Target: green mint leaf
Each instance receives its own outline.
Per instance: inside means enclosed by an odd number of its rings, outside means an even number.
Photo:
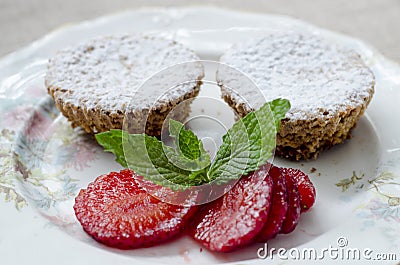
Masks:
[[[174,142],[176,147],[176,152],[178,156],[173,156],[169,157],[174,165],[186,170],[193,172],[197,176],[202,175],[201,179],[207,182],[207,175],[206,173],[211,163],[209,154],[205,150],[202,143],[193,132],[189,130],[185,130],[184,125],[177,121],[170,119],[169,122],[169,128],[170,136],[174,138]]]
[[[176,162],[184,163],[181,156],[176,151],[174,148],[165,145],[156,138],[143,134],[129,134],[125,133],[127,136],[123,145],[128,167],[146,179],[151,181],[157,184],[175,189],[179,189],[202,184],[204,178],[190,178],[192,171],[183,169],[182,165],[181,165]]]
[[[170,119],[169,122],[169,128],[170,136],[174,138],[174,142],[178,153],[185,158],[192,161],[193,163],[198,165],[197,169],[202,168],[209,166],[211,162],[209,155],[205,150],[202,143],[193,132],[189,130],[185,130],[184,125],[177,121]]]
[[[177,121],[170,119],[169,122],[169,128],[170,136],[174,138],[174,141],[177,151],[181,153],[187,158],[192,160],[196,159],[200,157],[201,153],[200,147],[201,143],[193,132],[189,130],[185,130],[184,125]]]
[[[200,185],[208,181],[206,173],[210,164],[210,158],[208,154],[204,149],[201,141],[197,138],[193,132],[184,129],[182,124],[173,120],[170,124],[170,134],[173,136],[178,147],[175,149],[165,145],[156,138],[143,134],[132,134],[119,130],[112,130],[107,132],[96,134],[96,138],[99,144],[103,146],[106,151],[114,153],[116,157],[116,161],[124,167],[128,167],[146,179],[158,184],[175,189],[181,189],[187,187]],[[190,156],[191,151],[195,152],[196,156]]]
[[[281,120],[284,119],[286,114],[291,107],[290,102],[287,100],[278,98],[274,100],[269,103],[271,111],[273,112],[275,120],[276,131],[279,131],[280,125]]]
[[[127,166],[122,144],[123,142],[122,137],[127,135],[121,130],[116,130],[112,129],[111,131],[96,134],[95,137],[98,143],[104,147],[104,151],[113,153],[116,157],[116,162],[120,163],[125,169]]]
[[[251,172],[256,170],[262,165],[266,163],[276,145],[276,134],[279,127],[280,120],[284,118],[285,114],[290,107],[290,103],[282,98],[265,104],[258,110],[250,113],[233,125],[223,137],[223,142],[218,151],[214,162],[209,169],[208,177],[211,181],[215,180],[219,183],[223,183],[233,179],[237,179],[242,175],[246,175]]]

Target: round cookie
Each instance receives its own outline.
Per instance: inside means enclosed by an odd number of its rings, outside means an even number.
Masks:
[[[290,100],[291,108],[283,120],[277,136],[276,155],[295,160],[316,158],[322,151],[342,142],[351,136],[351,129],[355,127],[360,117],[364,112],[374,93],[374,75],[357,53],[352,50],[333,43],[317,35],[292,33],[275,33],[234,45],[221,56],[220,62],[233,67],[247,74],[255,83],[263,93],[265,99],[256,98],[254,92],[244,86],[240,86],[239,81],[230,72],[220,68],[217,73],[217,79],[221,87],[223,97],[228,104],[236,110],[239,116],[243,117],[249,112],[259,107],[263,102],[279,98],[284,98]]]
[[[204,69],[196,54],[175,41],[159,37],[139,35],[122,35],[118,36],[99,37],[60,51],[49,60],[47,73],[45,77],[45,84],[57,107],[71,123],[73,127],[80,126],[87,132],[92,134],[116,129],[127,128],[132,133],[142,133],[144,129],[147,134],[156,136],[160,135],[162,124],[170,111],[179,105],[179,111],[174,111],[176,120],[183,120],[189,113],[191,99],[198,95],[202,77],[204,76]],[[149,78],[157,72],[161,72],[154,79]],[[167,68],[177,64],[177,69]],[[193,62],[188,64],[181,64],[185,62]]]

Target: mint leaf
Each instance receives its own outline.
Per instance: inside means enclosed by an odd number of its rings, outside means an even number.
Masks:
[[[189,177],[195,173],[181,168],[176,165],[172,162],[181,160],[175,149],[165,145],[156,138],[143,134],[129,134],[121,130],[110,130],[112,131],[100,133],[95,136],[98,143],[104,147],[106,151],[114,153],[116,157],[116,161],[124,167],[134,170],[137,174],[142,176],[146,179],[160,185],[174,189],[181,189],[186,187],[199,185],[204,182],[204,178],[197,178]]]
[[[98,143],[104,147],[104,151],[113,153],[116,157],[116,162],[120,163],[126,169],[127,165],[122,145],[123,141],[122,137],[127,135],[121,130],[117,130],[113,129],[108,132],[99,133],[95,135],[95,137]]]
[[[282,99],[278,98],[269,103],[271,111],[273,112],[275,121],[276,131],[279,131],[280,125],[281,120],[284,119],[286,114],[291,107],[290,102],[287,100]]]
[[[223,183],[233,179],[237,179],[242,175],[246,175],[251,172],[256,170],[262,165],[266,163],[276,145],[276,134],[279,127],[280,121],[290,107],[290,103],[286,100],[282,99],[278,99],[264,105],[258,110],[250,113],[233,125],[223,137],[223,142],[217,153],[216,158],[209,170],[208,177],[211,180],[217,180],[217,183]]]
[[[165,145],[156,138],[143,134],[126,134],[127,136],[123,145],[128,167],[146,179],[158,184],[176,189],[180,189],[186,187],[200,185],[204,180],[200,178],[190,178],[193,172],[189,170],[185,170],[180,164],[176,165],[176,162],[181,162],[182,157],[178,154],[174,148]]]
[[[181,158],[185,160],[187,159],[189,160],[184,162],[193,165],[189,167],[191,170],[195,170],[203,168],[208,167],[211,163],[209,155],[205,150],[202,143],[193,132],[189,130],[185,130],[184,125],[177,121],[170,119],[169,122],[169,128],[170,136],[173,137],[177,152],[181,155]],[[197,168],[192,166],[197,165]]]
[[[183,124],[177,121],[170,119],[169,124],[169,128],[170,136],[174,138],[176,147],[178,152],[182,153],[185,157],[192,160],[196,159],[200,157],[201,153],[200,147],[201,143],[193,132],[189,130],[185,130]]]
[[[170,124],[170,134],[175,138],[175,142],[179,148],[175,149],[165,145],[156,138],[143,134],[132,134],[119,130],[112,130],[107,132],[100,133],[95,136],[98,143],[104,147],[105,151],[114,153],[116,157],[116,161],[124,167],[128,167],[146,179],[158,184],[175,189],[180,189],[191,186],[196,186],[208,181],[206,173],[210,164],[210,158],[208,154],[204,149],[202,143],[192,131],[185,130],[183,124],[173,120]],[[195,153],[194,157],[191,152]]]

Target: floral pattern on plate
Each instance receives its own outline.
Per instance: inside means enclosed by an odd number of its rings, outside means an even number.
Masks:
[[[66,170],[71,168],[80,171],[89,166],[89,163],[98,159],[97,154],[99,150],[90,137],[85,134],[81,130],[72,128],[55,107],[53,102],[46,94],[42,86],[30,86],[29,82],[18,89],[23,90],[18,98],[13,99],[13,104],[2,104],[0,108],[5,118],[0,121],[0,192],[5,194],[5,201],[14,201],[15,207],[19,210],[28,204],[28,200],[34,203],[36,207],[48,210],[57,204],[70,199],[74,197],[78,188],[76,179],[70,177]]]

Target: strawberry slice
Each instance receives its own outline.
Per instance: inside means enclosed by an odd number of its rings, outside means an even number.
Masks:
[[[273,238],[278,234],[281,229],[282,225],[287,213],[288,207],[287,196],[286,183],[285,179],[281,173],[280,169],[274,166],[268,171],[273,181],[272,198],[272,204],[270,210],[268,214],[268,219],[263,228],[257,236],[257,241],[261,242],[265,242]]]
[[[282,225],[280,233],[286,234],[292,232],[296,227],[299,220],[300,216],[301,209],[300,198],[297,185],[293,178],[292,178],[291,174],[287,174],[286,169],[280,168],[281,174],[285,177],[287,192],[288,200],[287,198],[288,204],[288,208],[287,213]]]
[[[218,199],[205,205],[196,216],[192,233],[193,238],[201,243],[210,250],[221,252],[229,252],[249,243],[252,242],[253,238],[259,233],[267,219],[269,208],[271,203],[272,181],[271,177],[268,175],[269,165],[265,165],[258,170],[246,176],[244,176],[237,182],[235,186],[224,195]]]
[[[191,206],[196,200],[195,196],[187,198],[187,204],[190,206],[174,205],[163,202],[147,193],[134,179],[139,177],[130,170],[122,170],[120,173],[114,172],[99,177],[93,182],[89,184],[87,189],[81,190],[75,200],[74,210],[77,218],[86,232],[96,240],[106,245],[122,249],[127,249],[153,245],[160,242],[165,241],[173,237],[182,231],[186,222],[194,213],[196,208]],[[170,196],[176,196],[171,191]]]
[[[315,188],[307,175],[299,169],[286,168],[282,170],[287,174],[291,175],[292,178],[296,183],[297,184],[300,197],[301,211],[301,212],[305,212],[307,211],[314,205],[316,196],[316,192]]]

